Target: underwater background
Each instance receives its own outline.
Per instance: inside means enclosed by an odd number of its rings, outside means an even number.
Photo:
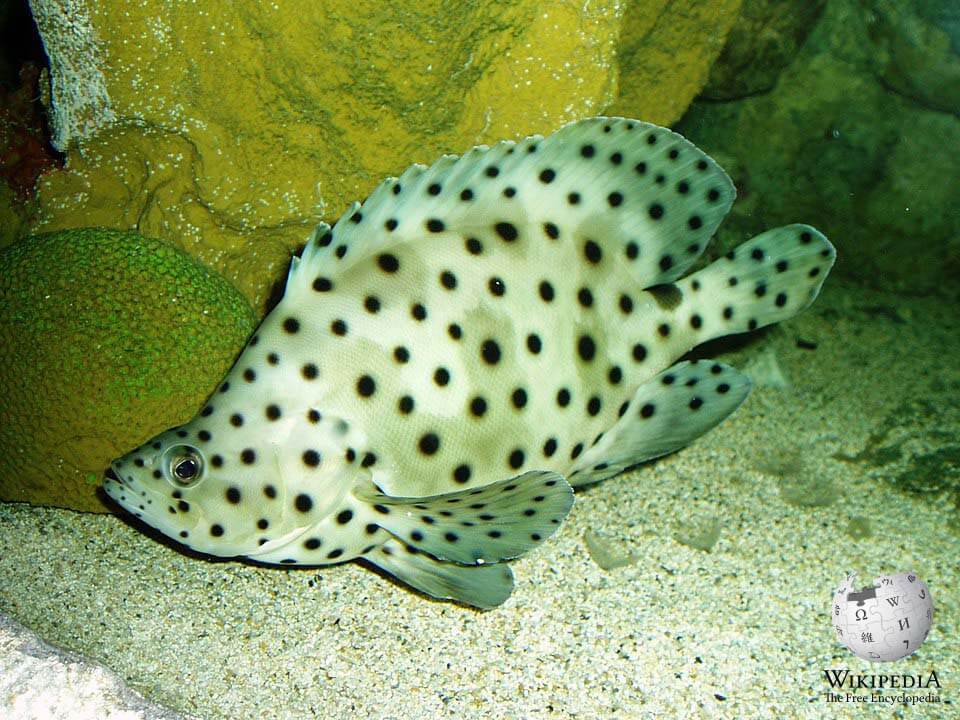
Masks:
[[[960,285],[960,10],[949,0],[786,0],[539,2],[249,3],[94,0],[0,1],[0,500],[0,611],[48,642],[108,668],[154,705],[138,709],[143,717],[247,718],[357,717],[959,717],[957,632],[960,540]],[[739,197],[706,254],[710,260],[766,228],[793,222],[813,223],[838,247],[838,263],[813,307],[785,324],[695,351],[745,369],[756,385],[744,407],[689,448],[583,491],[558,535],[514,564],[518,587],[504,606],[487,614],[427,599],[354,563],[317,570],[267,568],[188,556],[117,516],[96,491],[108,461],[195,413],[282,290],[289,259],[320,220],[331,221],[388,175],[477,144],[552,132],[567,122],[600,114],[632,117],[672,127],[712,156],[732,177]],[[825,668],[880,672],[836,643],[829,618],[832,593],[851,569],[865,582],[881,572],[916,571],[929,585],[937,607],[932,631],[919,652],[881,671],[940,676],[937,704],[828,703]],[[14,653],[0,650],[0,685],[17,677]],[[32,718],[25,706],[0,702],[0,714]]]

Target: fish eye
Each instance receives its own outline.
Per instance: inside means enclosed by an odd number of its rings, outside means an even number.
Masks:
[[[191,480],[199,471],[199,464],[195,458],[191,457],[185,457],[175,461],[173,468],[173,473],[178,479],[185,480]]]
[[[167,461],[165,465],[168,479],[178,486],[183,487],[190,487],[196,484],[202,479],[204,467],[203,458],[198,450],[189,446],[181,445],[170,448],[166,453]]]

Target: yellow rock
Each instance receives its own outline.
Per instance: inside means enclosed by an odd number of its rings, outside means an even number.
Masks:
[[[45,176],[39,189],[41,212],[36,229],[60,229],[95,223],[140,230],[175,243],[224,273],[260,309],[294,248],[303,243],[311,226],[321,219],[334,220],[352,200],[363,198],[383,177],[400,172],[412,162],[429,163],[445,152],[462,152],[477,143],[552,131],[566,122],[609,110],[666,123],[676,119],[699,89],[739,7],[740,0],[707,3],[655,0],[626,4],[618,0],[576,4],[554,0],[423,2],[360,3],[352,1],[250,3],[215,0],[173,4],[160,0],[33,0],[32,6],[51,64],[54,140],[68,155],[68,169]]]
[[[249,303],[225,280],[170,245],[129,232],[87,228],[28,237],[0,252],[0,500],[26,501],[84,510],[105,511],[95,494],[103,470],[113,458],[165,428],[190,418],[223,376],[257,322]]]
[[[619,97],[608,109],[608,114],[631,116],[664,125],[677,121],[708,80],[710,68],[723,49],[727,36],[738,18],[743,0],[715,0],[709,3],[698,0],[643,0],[629,5],[624,18],[619,53],[621,65],[621,83]]]

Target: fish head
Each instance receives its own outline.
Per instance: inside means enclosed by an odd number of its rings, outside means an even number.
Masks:
[[[295,417],[272,417],[270,406],[258,411],[212,399],[191,422],[162,433],[111,463],[103,482],[104,492],[125,510],[168,537],[196,551],[221,557],[258,556],[273,552],[292,542],[329,514],[350,489],[358,473],[370,475],[352,452],[349,425],[312,409]],[[297,440],[308,435],[309,442]]]
[[[194,547],[191,536],[198,533],[204,520],[202,509],[216,491],[228,482],[227,473],[222,473],[211,461],[212,455],[200,447],[201,443],[192,441],[186,427],[165,431],[112,462],[103,479],[103,491],[114,501],[130,513],[170,538]],[[196,549],[209,552],[208,548]]]

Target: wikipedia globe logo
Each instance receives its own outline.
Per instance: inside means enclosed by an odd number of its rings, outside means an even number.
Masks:
[[[926,638],[931,626],[933,614],[933,604],[929,588],[914,572],[878,576],[872,584],[857,590],[854,585],[856,574],[849,574],[834,596],[832,610],[832,621],[837,640],[863,659],[875,662],[887,662],[899,660],[915,652]]]

